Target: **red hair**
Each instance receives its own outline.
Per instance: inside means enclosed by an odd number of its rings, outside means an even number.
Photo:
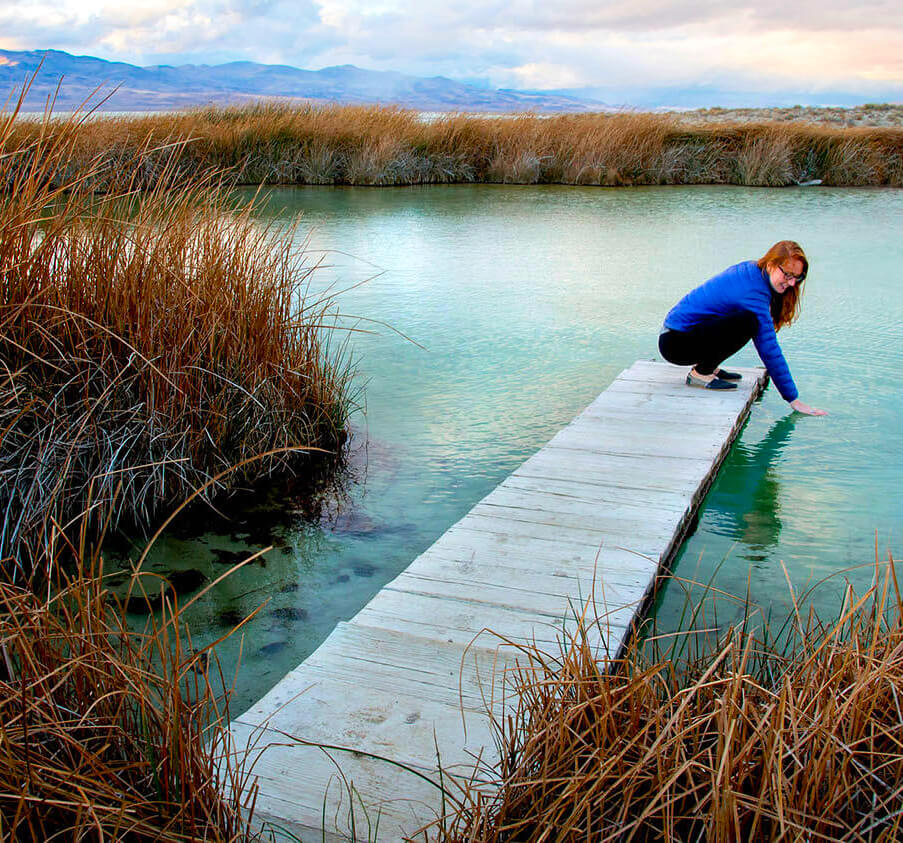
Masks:
[[[802,286],[808,272],[808,261],[802,248],[797,242],[790,240],[782,240],[771,246],[764,256],[757,261],[758,268],[766,272],[776,266],[783,267],[784,263],[792,259],[796,259],[800,261],[803,267],[799,280],[796,285],[787,288],[786,292],[772,297],[771,313],[776,330],[791,324],[799,317]]]

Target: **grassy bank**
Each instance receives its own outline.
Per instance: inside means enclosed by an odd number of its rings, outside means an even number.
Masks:
[[[648,650],[633,649],[619,663],[597,662],[584,636],[578,635],[559,654],[528,650],[514,679],[518,692],[515,714],[497,726],[501,763],[496,769],[498,792],[494,797],[474,797],[448,838],[456,841],[757,840],[897,840],[903,829],[903,711],[899,692],[903,682],[903,604],[892,560],[875,566],[874,586],[860,598],[849,589],[838,621],[826,625],[799,606],[791,627],[775,637],[748,627],[731,630],[719,644],[693,656],[648,658]]]
[[[241,183],[391,185],[464,182],[607,185],[715,184],[782,186],[815,179],[837,186],[874,185],[903,186],[903,128],[847,128],[825,124],[781,121],[718,120],[718,113],[692,120],[678,115],[640,113],[501,117],[450,115],[424,122],[416,112],[380,107],[263,105],[209,109],[166,115],[124,117],[91,121],[80,130],[71,161],[74,165],[102,159],[107,174],[126,170],[146,184],[153,184],[170,164],[185,176],[220,167]],[[169,151],[145,155],[142,149],[191,138],[172,159]],[[25,122],[16,126],[17,143],[27,143],[38,129]],[[94,180],[103,189],[106,176]]]
[[[292,232],[277,232],[253,222],[250,209],[234,214],[206,166],[184,174],[182,146],[138,144],[127,167],[107,150],[85,150],[94,128],[77,120],[37,124],[25,138],[10,113],[0,123],[0,239],[0,505],[4,514],[0,554],[28,573],[45,550],[32,544],[48,535],[48,526],[88,518],[97,528],[101,520],[91,512],[143,527],[203,486],[206,499],[242,484],[305,471],[305,449],[340,450],[348,409],[347,370],[330,344],[330,302],[305,297],[311,268],[292,246]],[[245,459],[270,453],[243,469]],[[93,192],[100,182],[109,190],[101,196]]]

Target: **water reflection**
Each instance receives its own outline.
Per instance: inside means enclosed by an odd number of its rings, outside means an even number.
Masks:
[[[760,441],[753,443],[740,440],[733,450],[721,483],[709,506],[713,531],[740,542],[744,549],[738,555],[754,563],[763,563],[768,557],[767,550],[777,544],[782,530],[780,495],[781,489],[777,467],[797,421],[797,414],[788,414],[775,422]]]

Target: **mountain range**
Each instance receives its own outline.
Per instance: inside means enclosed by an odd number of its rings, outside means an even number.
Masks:
[[[534,112],[574,112],[603,109],[605,104],[573,94],[484,88],[439,76],[426,78],[387,71],[371,71],[348,65],[329,67],[314,71],[283,65],[270,65],[244,61],[217,65],[139,66],[53,50],[17,51],[0,50],[0,96],[15,98],[25,82],[37,71],[26,98],[24,111],[42,110],[47,100],[55,96],[55,110],[73,110],[99,89],[99,95],[111,94],[99,108],[108,111],[169,110],[209,104],[226,105],[272,98],[348,104],[357,103],[394,104],[423,111]]]

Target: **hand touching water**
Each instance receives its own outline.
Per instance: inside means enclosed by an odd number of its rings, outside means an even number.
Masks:
[[[804,414],[818,416],[823,416],[828,414],[827,411],[812,407],[797,398],[790,403],[791,408],[796,411]]]

